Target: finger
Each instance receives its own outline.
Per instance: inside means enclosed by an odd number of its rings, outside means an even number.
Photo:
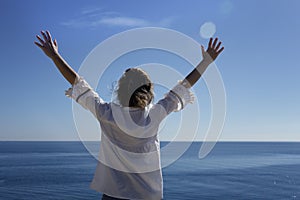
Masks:
[[[224,47],[223,46],[222,48],[215,53],[220,54],[224,49]]]
[[[201,45],[201,50],[203,54],[205,51],[205,49],[203,45]]]
[[[222,42],[219,42],[215,49],[218,50]]]
[[[48,40],[48,39],[44,31],[41,31],[42,34],[45,41],[46,43]]]
[[[45,43],[40,37],[39,35],[36,35],[36,37],[40,42],[42,45]]]
[[[42,48],[44,47],[39,43],[35,41],[34,43],[39,47]]]
[[[47,37],[48,35],[48,40],[51,41],[52,41],[52,39],[51,35],[49,31],[46,31]]]
[[[53,42],[56,47],[57,47],[57,42],[55,38]]]
[[[213,38],[210,38],[208,46],[208,48],[212,47],[212,42]]]
[[[213,43],[212,48],[215,48],[216,44],[217,44],[218,38],[215,38]]]

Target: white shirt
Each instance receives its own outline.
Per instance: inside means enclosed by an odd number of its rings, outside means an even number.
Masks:
[[[129,199],[163,199],[163,186],[161,165],[160,158],[160,145],[157,133],[160,122],[171,112],[180,110],[188,103],[193,103],[193,94],[181,83],[178,84],[156,104],[147,106],[145,109],[138,108],[122,107],[114,103],[105,103],[81,76],[75,82],[72,88],[66,91],[66,95],[72,98],[86,109],[90,110],[99,121],[102,131],[98,163],[93,180],[90,187],[95,190],[113,197]]]

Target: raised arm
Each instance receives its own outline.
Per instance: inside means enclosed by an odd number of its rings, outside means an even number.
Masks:
[[[46,55],[52,60],[58,69],[64,77],[69,83],[73,85],[76,79],[76,77],[80,77],[79,76],[68,64],[62,57],[59,53],[58,50],[57,40],[52,40],[52,38],[49,32],[50,31],[41,31],[41,33],[43,37],[43,39],[38,35],[36,35],[36,36],[39,41],[40,42],[35,42],[36,45],[41,48]]]
[[[205,51],[204,47],[201,45],[201,49],[203,57],[203,59],[192,72],[187,75],[183,82],[187,84],[185,86],[188,88],[192,87],[200,78],[207,68],[218,56],[224,49],[224,47],[221,47],[221,42],[218,42],[218,38],[215,38],[213,41],[213,38],[210,38],[210,39],[207,50]]]

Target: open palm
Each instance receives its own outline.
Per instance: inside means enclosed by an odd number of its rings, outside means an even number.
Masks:
[[[43,37],[43,39],[38,35],[36,35],[36,36],[39,41],[40,42],[35,42],[36,45],[41,48],[46,55],[51,58],[56,55],[58,54],[58,46],[56,40],[52,40],[52,38],[49,32],[50,31],[41,31],[41,33]]]
[[[209,63],[213,62],[224,49],[224,47],[221,47],[221,42],[219,41],[218,43],[218,38],[212,39],[214,38],[210,38],[208,46],[206,52],[203,45],[202,47],[201,45],[202,54],[204,62],[205,61],[209,62]]]

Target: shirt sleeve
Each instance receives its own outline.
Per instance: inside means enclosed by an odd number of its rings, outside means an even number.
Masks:
[[[177,103],[177,108],[173,111],[178,111],[183,109],[188,103],[193,103],[194,101],[194,94],[187,88],[187,84],[185,82],[181,81],[179,81],[179,83],[171,90],[170,90],[169,94],[174,97],[176,97]]]
[[[108,104],[103,101],[99,96],[84,79],[85,78],[80,77],[78,79],[77,77],[72,87],[65,91],[65,95],[73,99],[84,108],[87,110],[91,111],[94,116],[99,119],[99,116],[103,115],[106,109],[107,111],[107,106]]]
[[[167,93],[165,94],[164,98],[163,98],[156,103],[152,108],[150,112],[152,116],[149,117],[151,117],[159,120],[159,121],[163,120],[166,116],[172,112],[177,112],[181,110],[189,103],[193,103],[194,101],[194,96],[192,92],[188,89],[182,81],[178,81],[180,82],[171,90]]]

